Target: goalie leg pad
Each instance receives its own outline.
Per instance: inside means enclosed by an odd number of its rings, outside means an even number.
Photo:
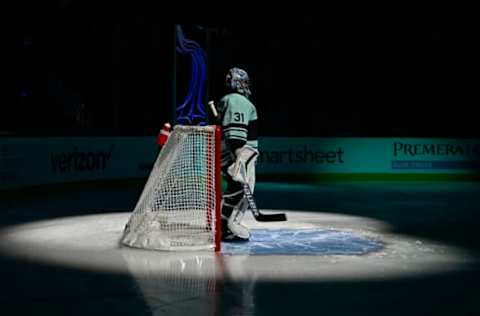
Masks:
[[[247,241],[250,237],[250,233],[249,229],[245,226],[241,224],[241,220],[242,220],[246,210],[248,207],[247,201],[243,198],[238,205],[234,208],[229,218],[222,214],[222,240],[227,241]]]
[[[243,219],[246,209],[247,211],[248,205],[245,199],[243,199],[234,209],[231,215],[228,220],[228,228],[237,236],[243,239],[248,240],[250,237],[250,233],[249,229],[245,226],[241,224],[241,220]]]
[[[231,214],[233,209],[242,199],[244,195],[243,185],[240,183],[233,180],[229,174],[225,174],[225,179],[227,183],[227,187],[222,197],[222,214],[228,218]]]

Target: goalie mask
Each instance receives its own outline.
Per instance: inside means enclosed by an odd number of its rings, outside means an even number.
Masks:
[[[226,77],[226,81],[227,87],[236,92],[245,96],[245,97],[249,97],[251,94],[250,88],[249,77],[246,71],[237,67],[230,69]]]

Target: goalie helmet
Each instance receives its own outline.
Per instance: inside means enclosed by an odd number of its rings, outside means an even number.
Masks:
[[[249,77],[246,71],[239,68],[235,67],[230,69],[226,77],[226,81],[227,87],[234,91],[247,97],[251,96]]]

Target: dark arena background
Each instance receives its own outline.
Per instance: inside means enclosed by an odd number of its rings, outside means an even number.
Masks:
[[[3,315],[477,315],[479,286],[480,132],[477,113],[478,33],[470,18],[447,10],[391,9],[304,7],[255,8],[249,5],[211,8],[134,4],[61,0],[12,7],[4,45],[4,83],[0,111],[0,296]],[[248,212],[244,222],[252,231],[252,240],[244,244],[222,243],[222,252],[175,252],[132,249],[120,245],[123,229],[141,194],[159,151],[156,139],[163,123],[201,125],[215,122],[206,102],[219,100],[225,93],[225,74],[233,66],[245,69],[251,77],[252,101],[258,110],[260,156],[257,164],[256,203],[263,212],[286,212],[287,222],[259,223]]]

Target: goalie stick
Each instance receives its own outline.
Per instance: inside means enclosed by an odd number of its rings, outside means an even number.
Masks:
[[[261,213],[258,209],[256,205],[255,200],[248,184],[244,182],[243,187],[244,193],[250,209],[255,219],[260,222],[284,221],[288,220],[285,213],[267,214]],[[218,115],[213,101],[209,101],[208,103],[213,113],[214,117],[218,119]]]
[[[245,182],[244,187],[244,192],[250,209],[255,219],[260,222],[284,221],[288,220],[287,219],[285,213],[267,214],[261,213],[256,206],[256,204],[253,195],[250,190],[249,186]]]

